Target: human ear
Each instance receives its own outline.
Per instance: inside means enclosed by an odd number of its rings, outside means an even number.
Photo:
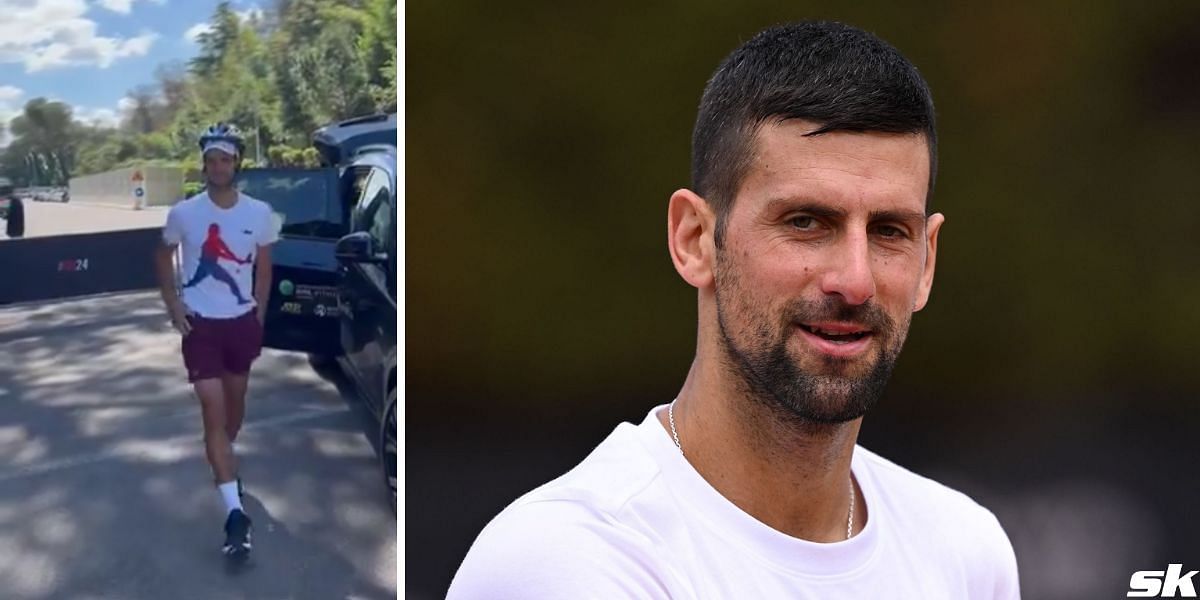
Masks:
[[[922,310],[928,302],[931,292],[935,272],[938,235],[946,217],[940,213],[936,213],[927,217],[925,236],[926,248],[925,259],[919,283],[917,297],[913,307],[914,312]]]
[[[680,276],[691,285],[699,289],[710,287],[713,283],[713,270],[715,251],[713,235],[716,219],[706,200],[688,189],[680,189],[673,193],[669,201],[668,214],[668,248],[675,267]]]

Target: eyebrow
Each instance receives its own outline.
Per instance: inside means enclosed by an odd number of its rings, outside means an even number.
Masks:
[[[768,202],[767,211],[773,213],[783,209],[801,212],[828,219],[845,218],[846,211],[836,207],[806,199],[786,198],[777,198]],[[923,223],[928,217],[920,211],[883,209],[869,213],[869,221],[894,221],[914,223]]]
[[[923,212],[907,210],[883,210],[881,211],[874,211],[870,213],[869,217],[871,221],[894,221],[914,223],[919,223],[923,224],[928,218]]]

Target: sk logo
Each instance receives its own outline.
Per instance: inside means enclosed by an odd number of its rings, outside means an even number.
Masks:
[[[1200,571],[1192,571],[1182,574],[1182,563],[1171,563],[1166,571],[1138,571],[1133,574],[1130,580],[1130,590],[1126,597],[1173,597],[1196,598],[1197,594],[1191,578]]]

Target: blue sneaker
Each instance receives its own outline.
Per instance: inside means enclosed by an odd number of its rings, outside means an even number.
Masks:
[[[229,513],[224,528],[226,536],[222,551],[228,556],[237,559],[247,558],[251,550],[251,537],[252,523],[250,518],[240,509],[235,509]]]

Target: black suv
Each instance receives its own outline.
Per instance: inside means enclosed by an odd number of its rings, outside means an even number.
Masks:
[[[259,168],[240,171],[237,185],[244,193],[269,203],[282,222],[281,238],[272,250],[274,287],[266,311],[264,346],[309,353],[316,363],[337,361],[381,424],[378,440],[385,476],[394,498],[396,481],[396,349],[397,231],[396,114],[369,116],[329,125],[315,132],[312,140],[326,165],[316,169],[288,168]]]
[[[397,156],[393,147],[390,151],[371,151],[353,159],[349,168],[361,181],[360,189],[351,211],[350,232],[336,243],[336,257],[342,274],[338,289],[342,357],[340,363],[380,421],[379,444],[385,477],[394,499],[396,491],[397,377],[397,215]]]

